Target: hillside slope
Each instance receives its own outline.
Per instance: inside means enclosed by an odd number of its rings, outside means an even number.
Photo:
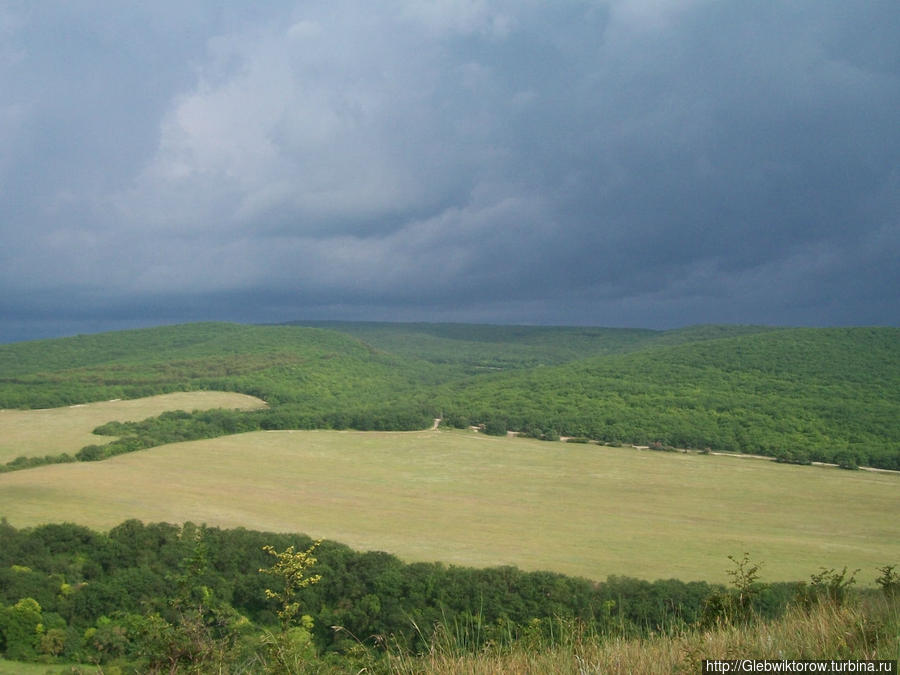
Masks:
[[[0,346],[0,407],[46,407],[189,390],[223,390],[255,395],[271,404],[265,413],[241,413],[237,419],[206,419],[203,432],[190,428],[195,418],[106,430],[108,434],[145,436],[135,447],[169,438],[185,439],[259,428],[330,428],[393,429],[425,428],[439,414],[454,426],[487,423],[490,431],[514,430],[554,439],[559,434],[615,442],[762,453],[797,462],[824,461],[900,469],[900,331],[896,328],[778,328],[730,326],[698,326],[672,331],[562,327],[481,326],[458,324],[402,324],[340,323],[270,326],[206,323],[111,333]]]
[[[670,347],[649,345],[637,352],[592,358],[561,365],[467,380],[447,388],[439,401],[450,419],[459,426],[492,421],[499,432],[505,428],[534,434],[579,436],[610,441],[738,451],[779,455],[790,461],[832,461],[900,468],[900,331],[892,328],[852,328],[844,329],[788,329],[686,343]]]
[[[312,411],[332,411],[343,408],[380,407],[416,400],[420,387],[437,381],[433,367],[374,350],[357,339],[336,332],[312,328],[277,326],[251,326],[223,323],[202,323],[71,337],[60,339],[0,345],[0,407],[34,408],[59,406],[115,398],[133,398],[175,391],[216,389],[255,395],[273,405],[303,405]]]

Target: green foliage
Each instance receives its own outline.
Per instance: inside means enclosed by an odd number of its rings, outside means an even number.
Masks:
[[[558,430],[561,435],[586,437],[603,442],[628,443],[763,454],[798,463],[832,462],[848,468],[865,465],[900,470],[900,331],[892,328],[850,328],[846,329],[781,329],[665,346],[662,341],[632,352],[593,357],[562,365],[485,375],[447,384],[438,397],[439,406],[456,425],[477,424],[493,417],[506,418],[509,429],[527,432],[534,428]]]
[[[743,557],[739,560],[732,556],[728,556],[734,565],[733,569],[727,571],[735,590],[735,598],[738,609],[743,612],[749,611],[753,601],[759,594],[762,589],[759,579],[762,564],[753,562],[750,558],[749,553],[745,552]]]
[[[408,406],[408,396],[433,369],[425,364],[411,365],[398,358],[378,353],[355,339],[334,332],[310,328],[277,326],[245,326],[234,324],[193,324],[5,345],[0,345],[0,407],[52,407],[115,398],[133,398],[175,391],[206,390],[237,391],[260,397],[274,405],[289,404],[301,405],[322,413],[343,409],[390,408],[401,401]]]
[[[80,459],[72,456],[67,453],[62,453],[58,455],[35,456],[33,457],[20,456],[0,466],[0,473],[36,467],[48,464],[70,463]]]
[[[729,554],[728,558],[732,563],[733,567],[727,571],[732,588],[712,593],[705,602],[701,624],[708,626],[724,624],[746,623],[751,621],[759,614],[760,600],[767,587],[759,581],[762,564],[751,561],[749,553],[745,552],[740,560]]]
[[[442,621],[461,626],[473,620],[473,608],[479,608],[478,620],[485,628],[478,640],[497,639],[499,628],[517,639],[540,621],[562,616],[586,622],[597,630],[635,635],[694,622],[711,587],[705,583],[651,582],[614,576],[601,584],[545,572],[526,573],[511,567],[477,570],[426,563],[404,564],[393,556],[380,552],[356,553],[334,541],[317,544],[304,537],[183,525],[145,524],[133,520],[122,523],[104,536],[74,525],[45,526],[21,531],[0,522],[0,573],[17,564],[19,582],[0,584],[3,617],[23,597],[39,598],[45,632],[28,641],[14,635],[20,657],[36,658],[40,653],[78,660],[126,660],[151,670],[202,663],[211,668],[224,660],[261,659],[269,666],[307,660],[313,652],[360,650],[355,634],[369,644],[373,635],[414,650],[428,645],[436,624]]]
[[[22,660],[26,661],[35,659],[39,652],[44,632],[41,605],[31,597],[26,597],[19,600],[13,605],[0,610],[0,634],[2,634],[6,658],[13,660]]]
[[[474,375],[506,370],[528,369],[544,365],[554,365],[592,356],[628,351],[653,342],[660,334],[653,330],[612,328],[537,326],[504,326],[477,324],[431,323],[389,323],[367,322],[312,321],[289,324],[323,328],[351,335],[380,350],[409,359],[421,360],[442,366],[447,366],[466,374]]]
[[[453,428],[481,424],[498,433],[501,427],[539,437],[571,436],[606,442],[766,454],[791,463],[832,462],[849,469],[864,465],[900,470],[900,330],[893,328],[780,329],[704,326],[665,332],[591,328],[480,326],[457,324],[324,324],[320,327],[193,324],[0,346],[0,407],[45,407],[187,390],[228,390],[262,397],[270,408],[251,412],[221,411],[168,414],[144,422],[102,425],[98,432],[120,436],[111,444],[85,447],[74,456],[19,457],[0,468],[3,472],[62,461],[91,461],[164,443],[260,429],[313,428],[391,430],[424,429],[439,415]]]
[[[804,465],[808,465],[812,463],[809,453],[807,451],[798,449],[796,450],[790,450],[780,449],[775,451],[775,458],[777,462],[784,463]]]
[[[832,459],[832,460],[840,468],[848,470],[859,470],[859,456],[854,452],[847,450],[843,450],[836,453]]]
[[[752,617],[755,622],[781,615],[795,595],[796,584],[759,584],[759,565],[745,557],[732,559],[731,588],[673,580],[647,581],[616,576],[599,583],[545,572],[523,572],[511,567],[471,569],[428,563],[406,564],[383,552],[358,553],[332,541],[312,542],[307,537],[248,531],[125,521],[105,535],[69,524],[17,530],[0,520],[0,587],[0,654],[30,661],[100,663],[106,673],[116,666],[135,672],[300,672],[324,667],[340,672],[381,669],[391,652],[420,653],[443,644],[462,654],[495,652],[527,645],[536,651],[566,646],[572,630],[595,639],[681,635],[695,627]],[[812,578],[816,603],[846,601],[853,580],[845,571],[823,570]],[[710,606],[725,597],[728,611],[709,621]],[[882,569],[884,579],[896,581],[892,565]]]
[[[810,582],[798,589],[798,599],[803,605],[808,607],[826,601],[836,606],[840,606],[847,600],[851,586],[855,583],[855,576],[860,570],[856,570],[848,574],[848,570],[846,566],[839,572],[834,569],[829,569],[822,567],[820,571],[811,575]]]
[[[894,597],[900,595],[900,575],[896,571],[896,565],[886,565],[877,569],[881,574],[875,581],[887,597]]]
[[[277,633],[268,630],[264,630],[260,639],[260,644],[264,650],[257,656],[265,673],[283,673],[287,675],[301,672],[317,657],[312,635],[308,629],[312,628],[312,620],[307,616],[303,616],[307,621],[298,626],[292,626],[287,629]]]
[[[508,428],[506,420],[501,418],[492,418],[484,423],[483,430],[485,434],[497,436],[504,436],[507,434]]]
[[[292,625],[300,607],[297,597],[300,590],[316,583],[321,580],[321,575],[309,575],[309,571],[315,564],[317,560],[312,554],[322,541],[317,541],[304,551],[296,552],[293,546],[289,546],[285,551],[278,553],[273,546],[267,545],[261,548],[276,559],[271,567],[258,569],[260,573],[272,575],[281,582],[282,587],[278,590],[265,589],[265,596],[270,599],[276,600],[280,606],[277,613],[282,625],[282,632],[287,632],[288,628]]]

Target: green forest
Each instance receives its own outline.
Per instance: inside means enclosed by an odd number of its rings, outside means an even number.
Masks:
[[[390,653],[414,654],[429,650],[437,631],[450,627],[464,636],[465,648],[474,654],[490,645],[553,639],[553,632],[575,624],[595,637],[639,638],[747,619],[760,621],[779,616],[790,606],[843,598],[853,584],[853,572],[822,570],[808,582],[765,584],[758,582],[759,565],[748,558],[732,559],[731,587],[673,580],[648,581],[615,576],[599,583],[546,572],[523,572],[511,567],[472,569],[432,563],[406,564],[384,552],[359,553],[332,541],[312,542],[308,537],[234,529],[126,521],[103,534],[73,524],[49,524],[19,531],[4,520],[0,522],[0,653],[10,660],[111,665],[133,672],[171,672],[181,667],[197,671],[292,672],[285,655],[316,668],[329,666],[348,673],[375,666]],[[886,566],[878,584],[891,595],[898,589],[894,569]],[[294,566],[278,566],[273,556]]]
[[[7,471],[50,462],[91,460],[166,443],[259,429],[312,429],[407,430],[427,427],[439,416],[448,427],[482,426],[488,433],[516,432],[553,440],[563,436],[606,443],[762,454],[792,463],[829,462],[848,468],[863,466],[900,470],[900,330],[893,328],[787,328],[704,326],[668,331],[594,328],[415,324],[325,323],[310,325],[253,326],[233,324],[192,324],[0,345],[0,408],[43,408],[180,391],[221,390],[255,395],[270,404],[266,410],[170,413],[146,422],[105,425],[97,433],[120,437],[110,445],[99,443],[71,456],[19,457],[3,467]]]

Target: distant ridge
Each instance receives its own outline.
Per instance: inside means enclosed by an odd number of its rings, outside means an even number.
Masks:
[[[783,329],[761,326],[704,325],[665,331],[636,328],[616,328],[581,326],[544,326],[444,323],[399,322],[292,321],[285,324],[324,328],[350,334],[378,348],[402,355],[437,362],[467,363],[510,368],[561,363],[589,356],[628,352],[659,344],[675,344],[736,336]]]

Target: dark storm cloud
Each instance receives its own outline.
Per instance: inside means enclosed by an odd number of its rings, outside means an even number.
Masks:
[[[213,319],[276,321],[296,317],[665,325],[715,321],[781,323],[897,323],[900,124],[900,11],[890,2],[721,3],[708,0],[618,0],[562,3],[398,0],[373,7],[355,2],[264,3],[239,11],[208,3],[155,3],[147,11],[105,3],[13,3],[0,10],[0,287],[6,324],[64,317],[70,322]]]

